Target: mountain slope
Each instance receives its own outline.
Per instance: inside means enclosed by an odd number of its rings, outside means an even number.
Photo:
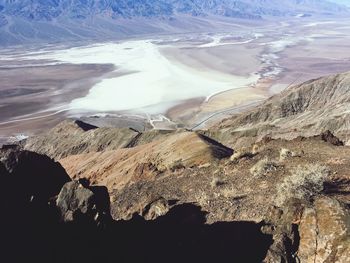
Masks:
[[[133,147],[140,145],[146,144],[152,141],[169,136],[172,132],[154,130],[141,133],[135,130],[127,128],[109,128],[105,127],[99,128],[85,123],[81,121],[66,120],[55,127],[48,132],[40,135],[28,138],[23,144],[25,149],[47,155],[55,159],[61,159],[71,155],[84,154],[84,153],[108,151]]]
[[[328,130],[332,131],[345,142],[349,142],[350,138],[350,72],[309,81],[299,85],[291,87],[280,94],[273,97],[266,101],[263,105],[245,113],[225,120],[211,128],[205,133],[223,143],[231,146],[236,145],[241,145],[259,140],[266,136],[277,138],[291,139],[300,136],[312,136]]]
[[[295,262],[297,258],[301,262],[350,262],[350,256],[350,149],[331,133],[320,133],[324,129],[332,129],[345,140],[349,134],[350,72],[314,80],[292,87],[256,108],[226,120],[208,132],[230,145],[235,145],[234,151],[206,136],[193,132],[181,130],[164,134],[154,131],[141,134],[125,129],[103,129],[78,121],[66,121],[45,135],[34,138],[32,146],[38,151],[66,157],[60,160],[62,166],[45,156],[22,150],[13,144],[0,148],[0,176],[3,180],[0,202],[4,215],[0,220],[5,239],[5,262],[48,262],[54,258],[63,263],[68,258],[76,262],[114,262],[117,258],[129,262],[179,262],[185,258],[195,262],[224,262],[228,259],[240,262]],[[302,136],[291,140],[265,138],[270,137],[292,137],[308,134],[318,134],[311,137]],[[70,178],[79,180],[66,183]],[[80,140],[87,148],[81,147]]]
[[[86,39],[117,37],[146,33],[163,32],[162,26],[184,29],[194,28],[196,22],[192,21],[187,25],[183,25],[185,18],[177,19],[178,16],[194,17],[198,19],[197,24],[204,23],[200,19],[204,17],[216,16],[233,18],[258,19],[267,16],[293,16],[300,13],[315,14],[340,14],[346,12],[342,7],[324,0],[319,1],[311,0],[286,0],[280,1],[274,0],[266,1],[256,0],[252,1],[244,0],[138,0],[131,1],[127,0],[80,0],[76,1],[68,0],[50,0],[46,1],[36,0],[0,0],[0,44],[15,44],[31,41],[48,41]],[[142,21],[137,19],[148,19]]]
[[[157,140],[151,143],[127,149],[121,149],[114,151],[107,151],[77,155],[72,155],[59,161],[72,177],[77,179],[83,177],[88,178],[91,182],[107,186],[110,190],[115,189],[134,182],[152,179],[169,170],[173,171],[180,169],[212,164],[221,159],[231,156],[234,151],[204,136],[189,132],[182,132],[168,137],[164,139]]]

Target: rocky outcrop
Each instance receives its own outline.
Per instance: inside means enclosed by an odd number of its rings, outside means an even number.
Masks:
[[[298,257],[301,262],[309,263],[320,262],[328,263],[335,262],[350,262],[350,211],[337,201],[333,199],[325,197],[321,197],[314,201],[314,207],[308,208],[305,209],[301,218],[299,229],[300,237],[300,244],[298,252]]]
[[[47,201],[52,197],[58,194],[63,185],[64,184],[71,180],[60,164],[53,161],[49,157],[32,152],[26,151],[22,151],[15,147],[7,149],[0,149],[0,177],[2,181],[1,188],[2,188],[1,193],[4,197],[2,198],[14,198],[23,204],[29,202],[36,200],[43,202]]]
[[[56,205],[60,212],[60,217],[63,222],[76,222],[87,221],[94,222],[98,224],[105,223],[109,218],[110,213],[109,208],[109,196],[106,187],[90,187],[88,180],[81,180],[79,181],[74,181],[66,183],[62,188],[58,196],[56,201]]]
[[[291,87],[280,94],[273,97],[268,100],[262,105],[247,112],[225,120],[211,128],[204,133],[226,145],[232,146],[242,146],[256,142],[267,136],[274,138],[292,139],[301,136],[307,137],[317,135],[328,130],[347,144],[350,137],[350,73],[344,73],[310,81],[296,86]]]
[[[321,196],[316,198],[312,205],[304,203],[302,199],[297,202],[291,203],[282,209],[272,208],[267,220],[270,225],[263,226],[263,232],[273,235],[274,244],[270,247],[264,262],[268,263],[291,262],[291,263],[298,262],[308,263],[321,262],[348,262],[350,254],[350,215],[349,210],[336,200],[325,196]]]
[[[342,141],[331,133],[330,131],[327,131],[323,133],[320,136],[324,141],[332,144],[338,146],[344,146],[344,142]]]
[[[142,212],[142,216],[147,220],[154,220],[159,217],[167,214],[171,208],[171,207],[166,199],[162,198],[156,200],[145,207],[145,208]]]
[[[7,262],[22,262],[26,261],[49,262],[49,258],[51,257],[49,243],[51,235],[55,235],[57,228],[55,224],[57,221],[56,210],[54,207],[54,199],[64,184],[70,180],[67,174],[64,170],[61,165],[55,162],[48,157],[35,153],[27,151],[22,151],[13,146],[11,147],[6,147],[0,150],[0,177],[1,181],[0,198],[1,215],[0,220],[0,230],[3,240],[0,257],[0,261]]]

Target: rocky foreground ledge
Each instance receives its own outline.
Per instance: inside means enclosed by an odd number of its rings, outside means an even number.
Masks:
[[[330,133],[310,138],[298,138],[292,141],[266,139],[252,148],[234,152],[215,142],[204,139],[206,147],[200,147],[203,139],[185,131],[172,136],[189,139],[199,150],[187,151],[189,163],[166,166],[168,159],[162,159],[162,169],[136,169],[141,176],[122,180],[122,186],[104,185],[94,176],[94,186],[82,173],[74,175],[73,181],[61,164],[44,155],[24,150],[17,146],[5,146],[0,151],[0,173],[2,180],[1,202],[3,210],[1,219],[2,237],[5,241],[0,258],[6,262],[217,262],[350,262],[349,167],[350,149]],[[159,141],[159,145],[167,146],[172,160],[177,153],[176,139],[167,136]],[[74,163],[68,164],[67,159],[61,162],[66,166],[78,166],[86,156],[74,159]],[[158,147],[146,145],[147,151],[164,151],[164,147]],[[135,160],[128,167],[138,167],[139,163]],[[119,159],[111,163],[118,167]],[[84,165],[93,165],[87,161]],[[118,176],[112,179],[118,181]]]

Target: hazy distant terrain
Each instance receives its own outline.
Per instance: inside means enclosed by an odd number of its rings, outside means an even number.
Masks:
[[[348,0],[332,0],[330,1],[338,4],[343,5],[350,7],[350,1]]]
[[[266,1],[256,0],[252,1],[244,0],[203,0],[136,0],[132,1],[124,0],[78,0],[74,1],[68,0],[49,0],[45,1],[35,0],[0,0],[0,45],[6,45],[45,41],[49,42],[85,39],[105,40],[111,38],[119,38],[150,33],[162,33],[180,31],[180,32],[207,29],[213,26],[211,22],[217,23],[218,17],[225,18],[235,18],[251,20],[259,20],[269,17],[313,16],[343,15],[347,13],[345,8],[324,0],[317,1],[311,0],[286,0],[280,1],[274,0]]]

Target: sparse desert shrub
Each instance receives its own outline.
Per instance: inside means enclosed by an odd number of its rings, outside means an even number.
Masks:
[[[298,154],[288,149],[284,148],[282,148],[280,152],[280,161],[284,161],[285,160],[288,158],[300,156]]]
[[[222,196],[226,198],[230,198],[236,194],[236,190],[231,186],[226,186],[222,188],[220,192]]]
[[[232,162],[236,162],[241,159],[244,158],[250,158],[254,157],[254,154],[250,152],[247,150],[238,150],[240,151],[236,151],[230,158],[231,163]]]
[[[350,140],[348,140],[345,144],[346,146],[350,146]]]
[[[200,206],[204,207],[210,203],[210,199],[206,192],[205,191],[201,191],[195,194],[195,200]]]
[[[258,155],[259,150],[259,146],[256,144],[254,144],[252,148],[252,154],[256,155],[257,153]]]
[[[330,172],[327,167],[319,164],[307,164],[309,165],[299,166],[291,172],[293,174],[285,178],[277,187],[276,205],[281,206],[289,200],[293,198],[304,200],[310,200],[311,197],[320,193],[323,189],[325,181]]]
[[[214,177],[211,182],[211,187],[213,188],[221,186],[225,184],[225,181],[222,179],[218,177]]]
[[[184,163],[183,165],[182,160],[177,160],[171,165],[170,170],[173,172],[177,170],[180,170],[185,168]]]
[[[277,170],[278,165],[276,162],[272,161],[267,158],[264,158],[256,163],[250,170],[250,173],[254,176],[261,176],[266,175]]]
[[[290,149],[282,148],[280,152],[280,161],[284,161],[286,159],[290,157],[292,157],[293,154],[292,151],[288,150]]]

